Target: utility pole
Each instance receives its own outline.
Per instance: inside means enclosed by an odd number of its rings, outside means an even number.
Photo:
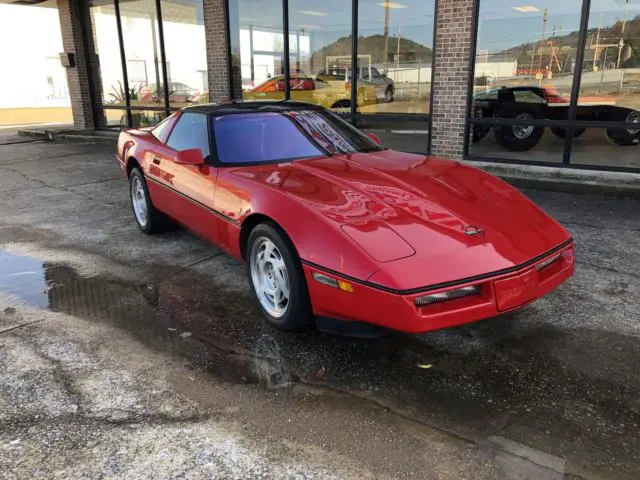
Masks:
[[[547,21],[548,21],[548,11],[546,7],[543,14],[543,18],[542,22],[543,22],[541,38],[540,45],[540,50],[539,63],[541,68],[542,68],[543,62],[543,54],[545,37]]]
[[[623,19],[622,27],[621,32],[621,39],[624,34],[627,19],[628,9],[629,0],[626,0],[625,3]]]
[[[599,42],[602,19],[602,14],[600,14],[599,17],[599,22],[597,32],[595,50],[594,48],[593,65],[593,71],[597,70],[596,69],[596,62],[598,55]]]
[[[400,28],[398,24],[397,39],[397,43],[396,64],[396,72],[394,76],[394,81],[397,82],[397,77],[399,73],[400,53],[400,43],[401,39]]]
[[[384,69],[386,75],[388,72],[387,66],[388,62],[388,54],[389,32],[389,22],[390,8],[390,4],[387,0],[384,4],[385,8],[384,33],[384,50],[383,55]]]

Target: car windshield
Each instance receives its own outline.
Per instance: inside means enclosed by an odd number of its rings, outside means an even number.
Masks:
[[[223,163],[256,163],[281,161],[358,152],[379,151],[380,147],[365,135],[333,114],[319,110],[293,109],[289,110],[218,115],[212,116],[213,128],[219,161]]]

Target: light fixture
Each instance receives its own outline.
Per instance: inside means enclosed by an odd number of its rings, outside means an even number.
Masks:
[[[547,267],[561,258],[561,254],[557,254],[551,257],[550,257],[536,265],[536,269],[539,271]]]
[[[434,294],[422,296],[415,299],[415,304],[419,307],[425,306],[446,301],[458,299],[479,294],[481,289],[480,285],[474,285],[450,290]]]
[[[353,293],[354,289],[352,284],[342,280],[338,280],[327,275],[322,274],[318,272],[313,272],[312,275],[313,279],[323,284],[346,292]]]
[[[397,9],[408,8],[408,5],[403,4],[398,2],[386,1],[387,2],[383,2],[377,3],[377,5],[390,8],[393,9]]]
[[[325,17],[328,16],[328,13],[320,11],[312,10],[305,10],[303,11],[299,11],[298,13],[311,16]]]
[[[512,9],[521,12],[526,13],[530,13],[540,11],[540,9],[532,5],[527,5],[523,6],[512,7]]]

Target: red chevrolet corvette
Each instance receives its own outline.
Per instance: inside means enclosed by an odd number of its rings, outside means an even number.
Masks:
[[[117,159],[129,182],[134,218],[142,231],[151,234],[177,223],[221,247],[236,259],[246,262],[250,283],[266,321],[280,329],[299,329],[314,319],[321,329],[356,334],[374,331],[379,327],[410,332],[422,332],[479,320],[517,309],[550,292],[571,276],[574,269],[573,241],[568,232],[516,189],[479,169],[453,161],[384,149],[374,135],[365,135],[330,112],[318,106],[292,102],[249,102],[188,107],[174,114],[152,129],[122,131],[118,143]]]

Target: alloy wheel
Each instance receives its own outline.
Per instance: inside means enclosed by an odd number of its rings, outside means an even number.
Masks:
[[[130,188],[131,190],[131,198],[134,212],[137,222],[143,227],[147,226],[148,218],[148,209],[146,197],[142,182],[136,175],[132,179]]]
[[[527,138],[532,134],[535,127],[532,125],[514,125],[512,129],[514,137],[520,140],[523,140]],[[528,113],[522,113],[513,118],[516,120],[530,120],[534,118]]]
[[[260,304],[269,315],[275,318],[280,318],[285,315],[290,303],[290,285],[289,276],[283,256],[274,243],[268,237],[260,237],[252,244],[250,255],[250,267],[251,279]]]

